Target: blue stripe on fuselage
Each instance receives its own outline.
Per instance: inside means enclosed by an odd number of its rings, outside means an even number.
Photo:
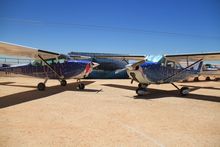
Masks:
[[[91,61],[83,60],[69,60],[66,62],[71,63],[78,63],[85,64],[88,65],[86,64],[91,63]]]

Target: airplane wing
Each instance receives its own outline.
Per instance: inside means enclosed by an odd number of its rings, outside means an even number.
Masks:
[[[168,60],[177,61],[187,61],[185,60],[192,61],[197,61],[201,59],[203,59],[205,61],[220,61],[220,52],[217,52],[213,53],[208,53],[192,54],[187,54],[171,55],[165,55],[165,56]]]
[[[116,56],[118,55],[112,56],[106,56],[108,55],[104,56],[106,55],[100,56],[102,55],[98,55],[94,57],[99,58],[108,58],[113,59],[126,60],[144,60],[145,58],[145,56],[128,56],[130,55],[124,56]]]
[[[60,54],[52,52],[41,50],[34,48],[22,46],[8,43],[4,42],[0,42],[0,54],[3,55],[13,56],[22,57],[26,57],[34,59],[40,59],[38,55],[39,55],[43,58],[45,59],[54,58],[58,57]]]
[[[91,56],[78,55],[72,54],[68,56],[70,56],[70,57],[77,60],[78,59],[91,59]]]

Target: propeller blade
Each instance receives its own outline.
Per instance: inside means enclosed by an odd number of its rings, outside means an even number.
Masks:
[[[101,64],[95,63],[97,62],[92,62],[92,67],[94,68],[100,65]]]
[[[126,70],[128,68],[122,68],[124,69],[119,69],[115,71],[115,74],[117,74]]]

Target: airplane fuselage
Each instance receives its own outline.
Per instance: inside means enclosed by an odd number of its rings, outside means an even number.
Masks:
[[[170,83],[175,82],[186,79],[190,77],[194,77],[198,75],[199,71],[200,70],[191,69],[187,69],[183,71],[183,68],[179,68],[163,66],[161,63],[146,62],[142,64],[135,69],[128,69],[127,72],[130,78],[138,82],[138,83],[147,84],[147,85],[152,84]]]
[[[80,79],[86,77],[92,70],[92,66],[90,61],[68,60],[62,63],[51,63],[50,65],[54,71],[65,78],[66,79],[73,78]],[[10,67],[3,68],[2,71],[6,71],[4,72],[9,73],[21,74],[23,75],[36,77],[43,78],[47,77],[51,79],[56,79],[59,77],[46,65],[34,65],[30,63],[30,64],[14,66]]]

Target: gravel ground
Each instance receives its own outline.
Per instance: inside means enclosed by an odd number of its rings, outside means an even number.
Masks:
[[[191,94],[186,97],[180,97],[174,87],[170,84],[156,85],[150,85],[148,95],[141,97],[136,96],[135,91],[137,84],[130,85],[130,80],[83,80],[87,85],[85,91],[80,91],[76,90],[74,80],[68,80],[69,84],[65,87],[60,87],[57,80],[48,80],[46,91],[40,92],[35,89],[38,82],[44,81],[39,79],[20,77],[0,77],[0,146],[92,146],[121,146],[131,147],[138,146],[213,146],[220,147],[220,81],[176,83],[179,86],[188,85],[192,90]]]

